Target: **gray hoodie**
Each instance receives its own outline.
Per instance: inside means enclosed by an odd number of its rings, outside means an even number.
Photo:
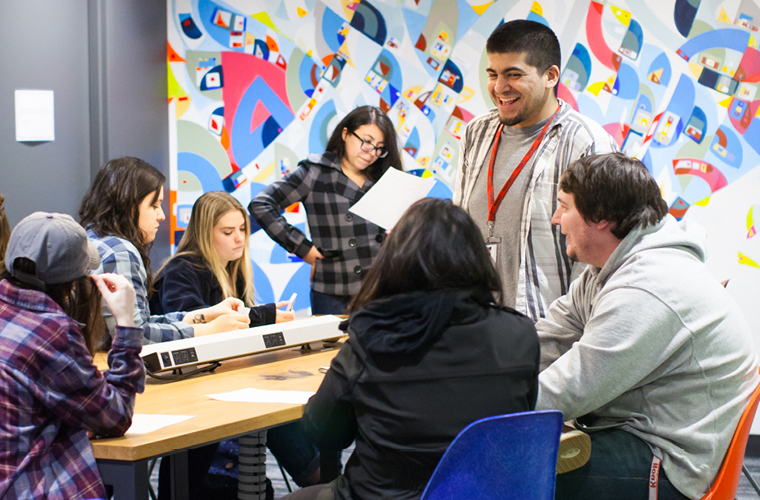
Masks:
[[[705,267],[704,231],[694,224],[678,223],[669,215],[656,225],[632,231],[621,242],[601,270],[590,265],[571,286],[567,295],[556,300],[536,326],[541,344],[541,369],[537,409],[555,408],[563,411],[566,420],[588,415],[594,428],[618,426],[645,441],[659,458],[670,482],[686,496],[699,500],[708,490],[717,473],[741,415],[759,381],[757,357],[753,350],[748,325],[734,301]]]

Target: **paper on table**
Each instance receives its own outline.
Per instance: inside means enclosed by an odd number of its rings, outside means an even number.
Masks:
[[[126,435],[133,435],[146,434],[160,429],[164,427],[179,423],[194,417],[195,416],[181,415],[147,414],[134,414],[131,427],[127,430]]]
[[[421,178],[390,167],[381,178],[349,211],[385,229],[392,229],[407,209],[415,202],[428,196],[435,185],[435,178]]]
[[[305,404],[311,396],[316,393],[308,391],[264,390],[253,388],[246,388],[225,393],[211,394],[207,397],[221,401],[240,402],[271,403],[298,404]]]

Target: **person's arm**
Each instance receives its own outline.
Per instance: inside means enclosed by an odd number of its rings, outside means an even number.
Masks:
[[[301,421],[303,430],[308,439],[320,448],[337,449],[343,449],[351,445],[356,435],[357,425],[355,413],[351,401],[351,393],[356,381],[363,371],[363,367],[356,357],[351,347],[349,338],[342,346],[337,356],[333,360],[317,393],[311,397],[306,406]]]
[[[278,181],[271,184],[257,195],[253,199],[247,207],[252,217],[274,241],[290,252],[295,254],[302,259],[306,257],[314,246],[302,231],[289,224],[280,211],[296,202],[301,202],[307,198],[312,189],[313,182],[308,162],[302,162],[298,168]]]
[[[452,202],[456,205],[461,206],[463,199],[463,183],[465,180],[468,169],[466,149],[467,147],[467,143],[468,123],[465,127],[460,140],[460,152],[458,166],[454,184],[454,192]]]
[[[155,291],[155,296],[153,300],[157,299],[161,306],[161,310],[165,312],[186,312],[204,308],[209,306],[202,293],[203,288],[210,288],[210,283],[204,287],[199,273],[192,262],[181,257],[173,257],[161,273],[161,278]]]
[[[229,298],[215,305],[209,305],[201,292],[204,288],[208,288],[211,284],[202,282],[201,277],[191,262],[182,260],[174,260],[163,270],[160,286],[155,292],[158,296],[163,311],[177,311],[182,321],[191,325],[194,337],[238,329],[248,328],[249,322],[248,317],[236,313],[239,307],[243,307],[243,302],[234,298]]]
[[[577,304],[583,304],[583,295],[586,288],[586,280],[590,277],[586,274],[572,282],[567,294],[560,297],[553,302],[547,310],[545,318],[539,319],[535,326],[538,334],[540,345],[540,371],[544,370],[572,347],[573,343],[579,340],[583,334],[585,322],[583,311],[578,308]]]
[[[277,304],[273,303],[263,305],[250,308],[249,316],[250,318],[250,326],[252,327],[264,325],[273,324],[277,322]]]
[[[663,361],[688,340],[690,332],[684,328],[678,317],[670,308],[648,292],[637,288],[620,288],[601,295],[594,305],[594,314],[585,325],[582,336],[560,357],[539,375],[539,395],[536,409],[557,409],[563,412],[565,420],[577,418],[601,407],[638,385],[658,367]]]
[[[103,272],[120,274],[129,280],[133,285],[136,296],[134,311],[134,319],[135,327],[142,329],[144,338],[147,343],[154,343],[193,337],[194,333],[191,325],[181,321],[185,313],[171,313],[163,315],[150,315],[149,305],[147,297],[147,276],[141,259],[138,253],[131,251],[122,245],[121,248],[113,248],[113,253],[102,260]],[[115,332],[115,321],[109,311],[104,307],[104,313],[110,334],[113,336]]]
[[[68,318],[60,326],[60,334],[55,336],[35,353],[37,365],[41,370],[33,386],[37,396],[58,417],[72,427],[85,428],[100,435],[122,435],[131,424],[135,395],[144,391],[144,366],[139,356],[142,346],[142,330],[133,326],[134,292],[131,285],[124,277],[117,275],[100,275],[92,277],[117,323],[115,336],[108,357],[109,370],[102,373],[95,367],[76,323]]]

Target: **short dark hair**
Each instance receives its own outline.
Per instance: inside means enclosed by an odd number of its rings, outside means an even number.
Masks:
[[[397,143],[395,127],[390,119],[382,109],[372,106],[362,106],[356,108],[347,114],[338,124],[329,139],[325,151],[334,153],[340,159],[345,153],[345,141],[342,134],[344,127],[349,135],[360,127],[367,124],[374,124],[380,129],[384,136],[384,148],[390,153],[384,158],[379,158],[365,170],[366,176],[375,182],[391,167],[402,170],[401,157]]]
[[[447,200],[432,198],[425,198],[413,204],[405,213],[393,229],[366,277],[359,292],[349,306],[350,311],[355,311],[364,305],[378,299],[404,293],[450,289],[474,290],[482,302],[494,303],[502,305],[502,285],[484,243],[481,232],[466,211]]]
[[[503,53],[527,53],[526,62],[531,66],[535,67],[541,75],[554,64],[561,69],[561,51],[559,42],[554,32],[546,26],[537,22],[526,20],[512,20],[501,25],[495,29],[489,37],[486,44],[486,50],[488,54]]]
[[[656,224],[669,212],[655,180],[641,161],[627,157],[621,152],[583,157],[571,164],[560,179],[559,189],[566,193],[574,195],[574,204],[584,220],[592,222],[608,221],[615,223],[611,233],[618,239],[623,239],[632,229]]]

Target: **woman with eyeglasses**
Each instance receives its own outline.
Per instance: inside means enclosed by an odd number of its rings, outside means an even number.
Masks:
[[[390,167],[402,169],[394,125],[382,110],[373,106],[362,106],[353,110],[339,122],[327,143],[326,151],[321,154],[312,154],[300,162],[295,170],[259,193],[248,206],[250,214],[274,241],[312,266],[311,291],[312,314],[343,314],[352,296],[359,292],[363,277],[370,268],[385,237],[385,230],[348,211]],[[280,210],[300,201],[306,210],[311,240],[301,231],[288,223]]]

